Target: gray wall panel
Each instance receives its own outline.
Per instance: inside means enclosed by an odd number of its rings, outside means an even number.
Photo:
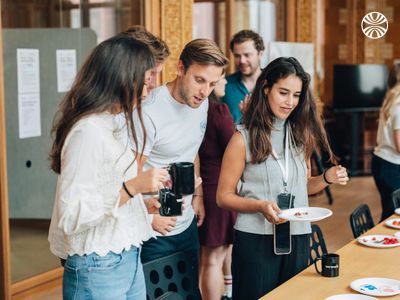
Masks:
[[[3,36],[5,96],[7,143],[8,176],[9,192],[9,208],[10,218],[47,219],[51,217],[54,200],[56,181],[56,175],[50,170],[48,156],[52,141],[50,133],[54,115],[64,94],[57,91],[56,49],[76,49],[77,55],[77,70],[96,44],[96,35],[92,30],[86,28],[82,29],[2,29]],[[39,49],[40,82],[41,137],[19,139],[18,116],[17,61],[16,52],[17,48]],[[27,168],[26,162],[31,161],[31,167]]]

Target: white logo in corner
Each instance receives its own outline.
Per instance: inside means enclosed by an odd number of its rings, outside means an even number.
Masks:
[[[363,17],[361,24],[361,28],[364,34],[369,38],[374,39],[378,39],[384,36],[386,33],[388,29],[388,22],[386,17],[382,14],[378,12],[370,12]]]

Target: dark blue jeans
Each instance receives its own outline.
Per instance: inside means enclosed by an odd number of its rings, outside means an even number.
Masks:
[[[171,236],[160,236],[156,238],[158,239],[153,238],[143,243],[142,247],[141,256],[142,264],[152,260],[163,257],[173,254],[177,252],[192,252],[194,256],[199,257],[199,240],[198,236],[197,221],[195,216],[190,226],[183,232],[179,234]]]
[[[377,156],[373,155],[372,162],[372,172],[375,182],[380,194],[381,198],[381,204],[382,208],[381,221],[392,215],[394,212],[394,205],[392,199],[392,192],[399,188],[400,188],[400,165],[394,164],[387,161]]]
[[[193,258],[193,264],[190,269],[192,273],[190,278],[194,278],[195,283],[199,283],[199,250],[200,246],[199,241],[196,216],[194,217],[190,226],[183,232],[179,234],[171,236],[161,236],[156,238],[158,239],[152,238],[143,244],[141,255],[142,263],[144,263],[179,252],[188,252]],[[197,284],[195,288],[197,295],[196,299],[200,299],[200,291]]]

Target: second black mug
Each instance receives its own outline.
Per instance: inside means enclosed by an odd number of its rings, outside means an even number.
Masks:
[[[323,254],[321,258],[316,258],[314,265],[317,272],[321,275],[325,277],[335,277],[339,276],[339,256],[340,255],[331,253],[329,254]],[[320,259],[321,261],[322,269],[321,272],[318,268],[317,263]]]
[[[159,196],[160,206],[161,204],[159,211],[161,216],[178,216],[182,215],[182,199],[179,199],[170,189],[166,188],[159,190]]]
[[[172,181],[172,185],[171,189],[174,194],[178,196],[186,195],[190,195],[194,193],[195,187],[195,182],[194,163],[188,162],[176,162],[178,163],[173,163],[169,165],[168,170]]]

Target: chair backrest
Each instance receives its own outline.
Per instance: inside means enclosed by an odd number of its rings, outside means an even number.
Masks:
[[[323,254],[327,254],[328,253],[327,249],[322,232],[320,228],[317,224],[312,224],[312,232],[310,236],[310,250],[309,261],[309,265],[313,264],[315,262],[316,258],[320,258]]]
[[[392,198],[394,209],[400,208],[400,189],[395,190],[392,194]]]
[[[198,287],[197,276],[195,279],[193,275],[199,270],[194,270],[196,263],[194,262],[195,258],[190,254],[183,252],[178,252],[171,255],[154,260],[143,264],[144,276],[145,275],[147,300],[154,300],[168,292],[175,292],[184,300],[194,300],[201,299]],[[170,298],[174,300],[178,298]],[[176,296],[175,294],[170,297]]]
[[[170,292],[172,291],[164,293],[162,296],[161,296],[156,299],[157,300],[183,300],[181,296],[178,293],[174,292]]]
[[[365,232],[373,227],[374,227],[374,222],[369,208],[367,204],[362,204],[359,206],[351,213],[350,218],[350,223],[354,238],[358,237]]]

